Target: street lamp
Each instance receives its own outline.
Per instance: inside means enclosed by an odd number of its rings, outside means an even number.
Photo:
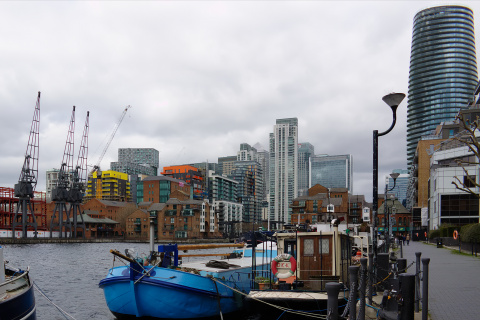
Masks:
[[[377,222],[378,200],[378,137],[388,134],[394,127],[396,123],[396,112],[397,108],[404,98],[406,94],[400,93],[392,93],[383,97],[382,99],[385,103],[389,105],[392,111],[393,115],[393,120],[390,128],[386,131],[378,134],[378,130],[373,130],[373,195],[372,214],[373,218],[372,237],[373,255],[374,253],[373,261],[374,268],[376,276],[377,270],[376,266],[377,260]]]
[[[393,187],[387,190],[388,186],[388,182],[385,186],[384,205],[384,217],[386,218],[385,243],[385,252],[389,253],[388,252],[390,247],[390,234],[391,230],[390,223],[390,211],[388,210],[387,203],[387,196],[388,192],[393,190],[395,188],[396,184],[396,180],[399,176],[401,174],[397,173],[391,173],[390,176],[393,180],[394,182]],[[391,195],[390,199],[394,202],[395,196]],[[393,209],[393,205],[392,203],[392,207]]]

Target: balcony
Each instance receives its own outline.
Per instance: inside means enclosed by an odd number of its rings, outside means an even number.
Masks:
[[[135,226],[134,231],[137,232],[141,232],[141,226]]]
[[[176,216],[177,212],[176,210],[166,210],[165,212],[165,216]]]
[[[194,209],[192,208],[188,209],[183,209],[182,212],[182,216],[194,216]]]

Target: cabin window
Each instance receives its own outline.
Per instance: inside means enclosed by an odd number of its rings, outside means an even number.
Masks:
[[[323,254],[329,254],[329,238],[322,238],[320,239],[319,240],[319,245],[320,253]]]
[[[304,239],[304,244],[303,242],[304,248],[304,256],[313,256],[314,252],[314,240],[312,239]]]

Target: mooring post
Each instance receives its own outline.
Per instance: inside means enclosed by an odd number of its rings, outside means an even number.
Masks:
[[[374,275],[373,270],[373,253],[369,253],[368,256],[368,270],[369,274],[368,279],[368,286],[369,290],[368,295],[368,301],[371,306],[372,303],[372,297],[374,289],[373,285],[374,283],[373,279]]]
[[[419,313],[419,305],[421,297],[420,296],[420,264],[421,252],[417,252],[415,253],[416,257],[416,272],[415,277],[416,275],[415,282],[415,312]]]
[[[423,296],[422,301],[422,320],[428,320],[428,296],[429,276],[429,266],[430,258],[424,258],[422,259],[423,269],[423,284],[422,288],[423,288],[422,292]]]
[[[327,303],[327,312],[330,316],[329,320],[338,320],[338,298],[340,290],[342,286],[340,283],[334,282],[328,282],[325,286],[327,293],[328,298]]]
[[[386,278],[387,279],[389,272],[389,254],[387,253],[379,253],[377,256],[377,267],[378,269],[377,274],[378,278],[373,280],[378,284],[378,286],[382,291],[388,287],[384,282]]]
[[[400,304],[400,312],[398,320],[409,320],[414,319],[414,303],[415,279],[415,275],[411,274],[399,274],[399,280],[400,292],[402,300]]]
[[[361,258],[360,261],[361,265],[360,272],[359,296],[360,301],[358,317],[355,319],[360,320],[365,320],[365,308],[366,301],[365,299],[366,295],[366,291],[367,269],[367,258]]]
[[[350,280],[350,290],[352,290],[349,295],[349,297],[350,297],[348,302],[349,306],[349,319],[351,320],[355,320],[356,314],[357,291],[358,285],[358,276],[359,268],[361,268],[357,265],[355,266],[349,266]]]
[[[397,259],[397,269],[399,274],[404,273],[406,273],[407,261],[407,259],[402,258],[398,258],[400,259]]]

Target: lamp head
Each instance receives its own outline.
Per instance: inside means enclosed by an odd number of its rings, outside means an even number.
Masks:
[[[398,178],[400,174],[398,173],[391,173],[390,175],[391,177],[394,181]]]
[[[398,106],[403,100],[405,98],[405,94],[401,93],[391,93],[387,95],[386,95],[381,99],[387,104],[395,111]]]

